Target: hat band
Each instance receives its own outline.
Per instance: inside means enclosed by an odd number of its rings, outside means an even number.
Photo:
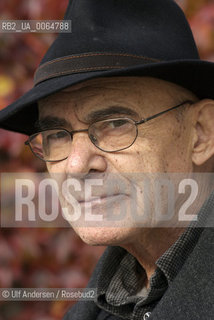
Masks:
[[[63,57],[52,60],[40,65],[35,74],[34,79],[34,84],[36,85],[41,82],[51,78],[77,73],[97,71],[114,69],[118,69],[131,66],[151,63],[160,62],[160,60],[152,58],[130,54],[122,53],[104,53],[97,52],[93,53],[89,53],[77,54]]]

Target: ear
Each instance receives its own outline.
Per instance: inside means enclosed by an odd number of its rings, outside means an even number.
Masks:
[[[194,143],[192,155],[192,160],[194,164],[198,166],[202,165],[211,158],[214,154],[214,100],[206,99],[207,100],[202,100],[198,102],[193,106],[195,109],[195,130]]]

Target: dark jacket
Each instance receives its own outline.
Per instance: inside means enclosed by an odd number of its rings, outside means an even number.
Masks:
[[[191,320],[210,320],[214,319],[214,228],[209,228],[204,229],[194,249],[186,261],[181,270],[153,311],[149,319],[162,320],[182,320],[186,319]],[[68,311],[63,320],[118,320],[122,318],[110,314],[98,308],[93,301],[81,301]],[[105,251],[103,255],[98,263],[92,276],[88,286],[90,288],[96,287],[96,283],[102,263],[102,261],[105,257],[106,253]],[[213,207],[209,209],[212,215],[214,215]]]

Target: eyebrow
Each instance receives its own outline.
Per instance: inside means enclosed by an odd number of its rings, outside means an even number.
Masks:
[[[112,106],[107,108],[99,110],[93,111],[86,116],[85,119],[86,122],[94,122],[94,121],[103,119],[108,116],[120,115],[139,116],[138,113],[131,109],[126,107],[118,106]],[[36,121],[35,126],[38,131],[40,131],[54,128],[61,127],[65,128],[67,127],[71,128],[71,123],[69,123],[66,119],[59,117],[50,116],[46,116],[46,117],[40,119]]]
[[[98,120],[100,120],[108,116],[113,116],[117,114],[122,115],[138,116],[139,116],[138,113],[131,109],[126,107],[118,106],[112,106],[104,109],[93,111],[86,116],[86,121],[91,122]]]
[[[61,127],[71,127],[71,125],[68,121],[63,118],[51,116],[47,116],[43,118],[41,118],[36,121],[35,125],[36,129],[40,131],[54,128]]]

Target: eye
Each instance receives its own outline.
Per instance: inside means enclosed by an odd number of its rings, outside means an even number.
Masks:
[[[114,119],[103,122],[103,124],[100,128],[104,134],[105,133],[108,134],[108,133],[121,134],[125,133],[129,131],[133,128],[133,123],[127,119],[122,119],[123,118],[119,119]]]
[[[107,139],[107,137],[120,137],[125,134],[130,134],[135,128],[134,122],[132,120],[125,118],[119,118],[115,119],[111,119],[100,121],[97,122],[92,125],[90,129],[90,134],[100,141],[100,140]]]
[[[111,119],[102,121],[96,123],[95,127],[103,132],[106,131],[119,130],[123,129],[127,127],[127,125],[130,125],[130,122],[126,119]]]
[[[54,131],[50,131],[46,132],[45,136],[43,137],[49,141],[52,140],[52,141],[54,140],[58,140],[63,139],[68,137],[69,135],[66,131],[62,130],[60,131],[52,130]]]
[[[128,124],[129,122],[125,119],[119,119],[115,120],[111,120],[108,122],[108,126],[113,129],[115,128],[119,128]]]

